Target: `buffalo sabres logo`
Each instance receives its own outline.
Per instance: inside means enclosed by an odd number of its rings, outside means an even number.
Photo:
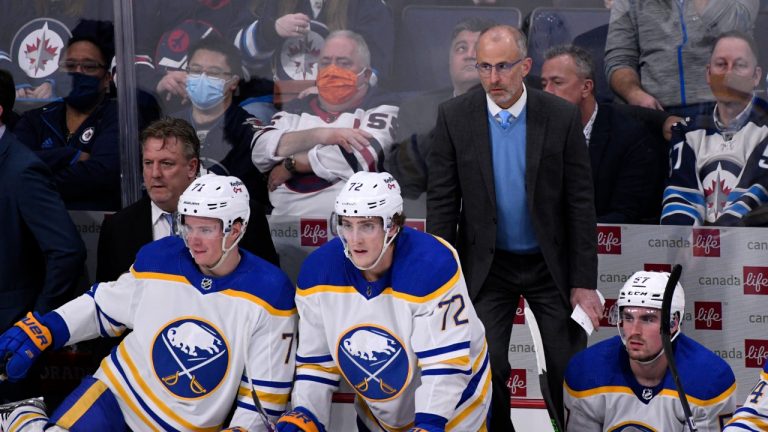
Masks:
[[[72,36],[69,30],[62,22],[48,18],[39,18],[29,22],[17,31],[12,42],[12,52],[20,69],[31,78],[44,78],[52,74],[58,69],[58,64],[66,42]]]
[[[194,399],[207,396],[217,388],[222,381],[227,371],[229,363],[229,346],[220,331],[211,324],[200,319],[188,317],[169,322],[160,331],[155,338],[152,349],[152,359],[155,373],[167,390],[177,397],[185,399]]]
[[[281,49],[275,53],[276,71],[276,75],[275,80],[285,79],[292,80],[315,80],[317,76],[319,55],[324,45],[324,41],[329,32],[327,27],[322,23],[315,21],[310,21],[310,28],[305,36],[288,38],[284,41]]]
[[[405,386],[408,380],[410,370],[408,356],[402,342],[400,341],[386,329],[371,325],[361,325],[346,331],[339,339],[337,350],[337,357],[341,372],[347,380],[361,396],[369,400],[380,401],[388,400],[398,396]]]

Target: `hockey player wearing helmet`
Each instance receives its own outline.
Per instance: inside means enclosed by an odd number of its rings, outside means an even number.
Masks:
[[[596,344],[579,353],[571,359],[565,374],[564,395],[566,410],[566,429],[574,431],[613,430],[664,431],[681,430],[685,418],[663,349],[660,330],[662,299],[670,273],[638,271],[628,279],[620,291],[611,319],[616,323],[620,335]],[[735,378],[731,369],[720,357],[682,333],[681,325],[685,310],[685,298],[682,286],[678,282],[672,297],[670,324],[675,357],[681,381],[686,391],[695,422],[701,431],[720,431],[735,409]],[[701,380],[701,371],[706,371],[708,379]]]
[[[41,431],[50,424],[53,431],[196,430],[220,431],[233,406],[237,407],[228,427],[264,432],[286,408],[293,376],[296,315],[292,283],[277,267],[236,246],[245,232],[250,211],[247,189],[237,177],[207,175],[194,180],[180,197],[178,207],[182,238],[169,236],[142,247],[130,271],[116,281],[95,284],[88,293],[43,316],[30,313],[0,337],[0,359],[8,359],[2,368],[9,381],[22,380],[37,356],[48,347],[56,348],[100,336],[117,336],[128,328],[133,330],[103,362],[95,374],[84,379],[82,383],[48,419],[36,399],[5,412],[0,430]],[[256,404],[254,393],[262,401]]]
[[[298,276],[296,302],[300,317],[301,342],[297,352],[297,370],[292,399],[293,410],[279,419],[277,430],[282,432],[323,431],[328,428],[332,394],[344,379],[355,391],[358,429],[379,432],[395,429],[432,432],[448,430],[473,431],[485,430],[491,394],[489,361],[483,327],[472,307],[456,252],[443,240],[404,226],[403,203],[398,182],[388,173],[357,172],[350,177],[336,199],[331,223],[335,225],[339,237],[323,245],[306,259]]]

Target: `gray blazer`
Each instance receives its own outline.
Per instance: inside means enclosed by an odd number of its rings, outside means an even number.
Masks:
[[[595,288],[597,268],[596,243],[596,220],[589,157],[577,108],[563,99],[527,87],[526,174],[527,205],[543,257],[566,304],[570,305],[570,288]],[[429,159],[429,179],[427,201],[427,231],[445,239],[457,247],[472,299],[476,298],[489,273],[495,251],[497,215],[491,147],[486,98],[483,89],[478,88],[440,105]]]

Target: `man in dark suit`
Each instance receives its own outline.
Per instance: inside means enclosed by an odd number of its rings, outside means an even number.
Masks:
[[[660,170],[653,149],[652,137],[642,124],[614,108],[613,104],[604,103],[598,104],[595,96],[594,71],[591,55],[584,49],[571,45],[552,47],[545,54],[545,60],[542,69],[542,89],[546,92],[556,95],[576,105],[580,110],[584,136],[589,150],[594,188],[597,221],[601,223],[637,223],[653,209],[657,208],[665,172]]]
[[[183,119],[165,118],[150,124],[141,134],[143,176],[147,195],[135,203],[105,219],[100,232],[97,262],[97,281],[115,281],[121,274],[129,270],[139,249],[146,244],[172,234],[175,225],[174,218],[179,197],[197,176],[200,168],[199,157],[200,143],[194,128]],[[244,236],[239,246],[278,266],[279,260],[273,244],[263,207],[251,199],[251,216]]]
[[[562,385],[564,370],[571,355],[586,346],[586,333],[569,317],[574,306],[581,305],[596,328],[603,308],[595,291],[597,266],[594,205],[588,155],[576,107],[560,99],[524,86],[522,81],[531,69],[531,59],[527,57],[525,36],[514,27],[496,26],[482,32],[477,44],[477,65],[484,92],[478,88],[440,105],[430,157],[427,202],[427,230],[457,246],[475,308],[485,327],[493,374],[491,431],[510,431],[509,390],[506,385],[510,372],[508,350],[513,320],[520,294],[526,298],[540,325],[550,380],[549,390],[554,401],[554,411],[563,423]]]

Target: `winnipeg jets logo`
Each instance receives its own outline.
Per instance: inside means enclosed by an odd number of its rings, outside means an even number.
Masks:
[[[44,78],[54,73],[58,68],[58,64],[65,45],[64,41],[70,38],[71,34],[66,26],[59,21],[47,18],[40,18],[31,21],[22,27],[15,35],[12,44],[12,51],[16,57],[16,62],[24,73],[31,78]]]
[[[152,350],[152,360],[156,375],[168,391],[177,397],[185,399],[194,399],[206,396],[216,389],[221,382],[227,370],[229,362],[229,347],[221,332],[208,322],[194,318],[184,318],[169,322],[163,327],[155,338]]]
[[[706,220],[713,223],[723,212],[729,201],[729,196],[738,182],[738,178],[742,170],[742,166],[733,161],[720,159],[706,165],[701,169],[700,176],[704,192],[706,204]]]
[[[371,325],[362,325],[350,329],[340,337],[337,349],[337,357],[340,368],[344,376],[360,395],[369,400],[382,401],[397,397],[406,385],[410,372],[408,356],[402,343],[389,331],[382,327]]]
[[[285,40],[276,60],[278,64],[278,74],[277,79],[308,80],[313,80],[317,78],[319,56],[324,44],[324,40],[328,33],[327,27],[323,24],[315,21],[311,21],[309,31],[305,36],[289,38]]]
[[[80,139],[81,143],[86,144],[90,142],[94,136],[95,132],[95,128],[93,127],[89,127],[81,134]]]

